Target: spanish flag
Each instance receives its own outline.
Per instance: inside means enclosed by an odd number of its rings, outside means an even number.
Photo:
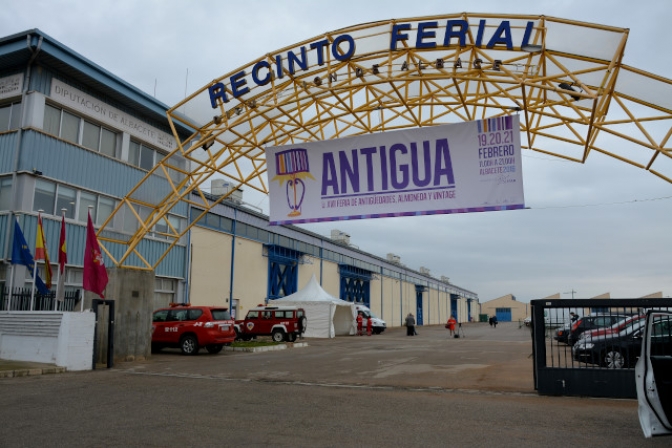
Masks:
[[[46,285],[49,290],[52,286],[52,272],[46,246],[46,240],[45,240],[41,214],[38,214],[38,225],[36,234],[35,255],[34,260],[44,260],[45,265],[44,270],[44,280]]]

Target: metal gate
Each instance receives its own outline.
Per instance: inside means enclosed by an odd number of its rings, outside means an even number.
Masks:
[[[115,304],[114,300],[104,299],[92,299],[92,309],[95,314],[94,345],[92,364],[92,369],[95,370],[98,363],[105,359],[107,368],[112,368],[114,364],[114,330]]]
[[[531,336],[532,340],[535,389],[542,395],[586,396],[616,398],[637,398],[634,368],[641,346],[640,331],[644,321],[640,318],[649,309],[672,309],[672,299],[567,299],[563,300],[531,300],[532,312]]]

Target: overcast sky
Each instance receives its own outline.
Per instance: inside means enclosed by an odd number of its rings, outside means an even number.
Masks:
[[[306,227],[326,236],[335,228],[351,235],[351,244],[378,256],[394,253],[410,268],[427,267],[436,278],[445,275],[455,284],[478,294],[482,302],[512,293],[522,302],[558,293],[565,297],[588,298],[609,292],[612,298],[639,297],[662,290],[664,297],[672,295],[670,211],[672,206],[672,186],[648,172],[592,153],[585,166],[523,150],[523,175],[527,210],[396,218],[326,223]],[[668,1],[600,1],[542,0],[509,2],[493,1],[473,1],[466,3],[440,1],[356,0],[323,1],[295,0],[247,0],[243,2],[200,0],[116,0],[26,1],[6,2],[0,10],[0,29],[6,35],[37,28],[126,81],[171,106],[218,77],[274,50],[344,27],[373,21],[464,12],[480,12],[546,15],[631,29],[623,63],[666,77],[672,77],[672,59],[669,54],[672,37],[669,31],[672,3]],[[262,198],[255,204],[267,210],[267,201]]]

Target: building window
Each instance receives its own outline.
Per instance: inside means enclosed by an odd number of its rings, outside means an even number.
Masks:
[[[131,139],[129,147],[129,158],[128,162],[133,165],[148,171],[154,167],[155,163],[155,155],[157,151],[136,141],[132,140]],[[160,161],[162,156],[158,156]]]
[[[112,214],[116,205],[116,201],[109,197],[90,193],[78,190],[41,179],[37,179],[35,189],[33,205],[33,211],[37,211],[42,210],[45,214],[61,216],[62,210],[65,209],[65,218],[74,219],[81,222],[87,222],[89,206],[93,207],[91,215],[94,223],[99,226],[103,224],[108,217]],[[0,202],[2,199],[2,181],[0,181]]]
[[[21,112],[22,110],[20,101],[15,103],[7,104],[0,106],[0,132],[5,131],[16,129],[20,128],[21,118]]]
[[[79,126],[81,121],[79,117],[66,111],[62,111],[62,116],[61,127],[59,136],[66,140],[76,144],[80,143],[79,142]]]
[[[184,218],[180,218],[174,215],[166,215],[165,217],[158,221],[154,227],[154,231],[153,236],[159,238],[168,239],[168,236],[163,235],[158,233],[174,235],[173,229],[179,234],[186,225],[186,221]],[[172,229],[168,225],[165,220],[167,219]]]
[[[80,192],[80,198],[78,212],[77,220],[81,222],[87,222],[88,217],[87,216],[89,207],[93,207],[93,213],[92,220],[96,219],[95,218],[95,210],[97,203],[97,195],[85,192]]]
[[[155,280],[154,303],[155,309],[158,308],[165,307],[172,303],[176,301],[176,280],[167,278],[156,278]]]
[[[47,214],[52,215],[54,214],[54,208],[56,193],[56,184],[41,179],[37,179],[35,189],[33,207],[33,211],[42,211]]]
[[[148,207],[136,205],[133,205],[135,212],[129,208],[128,204],[124,204],[123,209],[123,231],[127,233],[134,234],[139,227],[140,223],[136,215],[136,212],[142,222],[145,222],[151,213],[152,209]]]
[[[12,210],[12,177],[4,177],[0,179],[0,210]]]
[[[79,192],[79,205],[77,208],[77,215],[76,219],[81,222],[88,222],[88,212],[90,206],[92,222],[97,226],[101,226],[112,213],[116,205],[116,201],[111,198],[86,192]]]
[[[206,225],[218,229],[220,225],[220,217],[217,215],[213,213],[207,213],[206,216]]]
[[[72,219],[75,217],[76,193],[74,189],[59,185],[57,189],[56,204],[56,214],[60,215],[65,209],[65,217]]]
[[[116,157],[116,151],[117,133],[111,130],[94,123],[84,120],[78,116],[56,107],[47,104],[45,105],[44,126],[44,130],[67,141],[71,142],[112,157]]]

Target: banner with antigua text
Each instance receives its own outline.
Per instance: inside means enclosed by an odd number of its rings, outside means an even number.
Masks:
[[[266,153],[270,206],[270,224],[275,225],[353,219],[508,210],[524,208],[519,117],[514,115],[469,122],[365,135],[338,139],[266,148]]]

